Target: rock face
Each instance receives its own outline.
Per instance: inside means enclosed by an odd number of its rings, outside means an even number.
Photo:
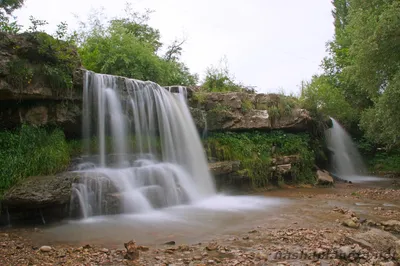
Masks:
[[[56,125],[64,129],[66,135],[73,135],[80,134],[81,124],[82,73],[80,59],[75,49],[67,44],[57,41],[47,34],[41,33],[26,33],[18,35],[11,35],[0,31],[0,130],[15,128],[24,123],[34,125]]]
[[[253,94],[236,92],[224,93],[193,93],[193,95],[190,100],[190,105],[192,108],[192,114],[198,113],[201,109],[205,114],[203,120],[195,119],[198,128],[203,129],[202,125],[206,123],[208,131],[227,131],[262,130],[284,129],[290,131],[307,131],[312,120],[308,111],[297,107],[294,99],[290,97],[274,94]]]
[[[108,208],[118,211],[119,200],[113,196],[116,190],[109,178],[100,173],[92,172],[81,173],[75,172],[66,172],[61,174],[52,176],[39,176],[29,177],[25,179],[6,192],[1,203],[2,205],[2,210],[6,210],[11,219],[22,220],[26,218],[31,219],[57,220],[71,216],[80,216],[78,197],[73,197],[74,193],[73,188],[77,184],[85,184],[91,190],[97,191],[95,187],[101,185],[103,194],[105,195],[104,200],[107,201]],[[102,211],[106,212],[105,207]]]
[[[227,189],[241,189],[241,190],[249,188],[251,184],[250,179],[245,175],[240,172],[240,161],[222,161],[216,162],[209,163],[209,169],[215,180],[217,188],[220,190]]]

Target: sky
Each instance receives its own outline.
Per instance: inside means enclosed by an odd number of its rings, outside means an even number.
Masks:
[[[133,8],[142,11],[146,8],[154,10],[149,22],[151,26],[160,30],[162,43],[168,44],[177,38],[186,38],[181,59],[190,69],[192,73],[198,73],[201,79],[209,65],[218,66],[223,58],[227,59],[229,70],[234,76],[236,80],[244,84],[257,87],[257,91],[265,93],[278,92],[293,93],[298,94],[300,85],[302,80],[310,80],[312,76],[320,71],[320,62],[326,54],[326,42],[332,39],[334,32],[333,19],[331,13],[332,5],[330,0],[183,0],[68,0],[26,0],[24,7],[13,14],[17,16],[20,25],[29,26],[29,16],[48,21],[47,31],[54,32],[56,25],[65,20],[71,29],[77,27],[79,20],[85,20],[93,9],[104,8],[104,13],[110,18],[123,14],[125,3],[130,2]]]

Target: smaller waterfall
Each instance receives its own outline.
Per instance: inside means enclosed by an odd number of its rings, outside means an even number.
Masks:
[[[331,118],[333,124],[332,128],[331,128],[326,131],[326,136],[328,147],[332,152],[332,165],[334,173],[341,177],[347,177],[360,175],[366,172],[366,168],[364,164],[361,156],[357,148],[352,140],[350,135],[346,131],[335,119]]]

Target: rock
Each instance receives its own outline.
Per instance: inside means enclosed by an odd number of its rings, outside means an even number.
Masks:
[[[169,242],[165,242],[164,245],[174,245],[177,243],[174,241],[167,241]]]
[[[304,131],[308,130],[311,119],[309,112],[296,106],[292,98],[275,94],[256,94],[240,92],[214,93],[195,93],[189,102],[190,106],[204,110],[206,112],[207,126],[207,130],[212,131],[233,131],[255,129],[263,130],[280,129],[286,129],[296,131]],[[290,102],[291,109],[286,110],[282,110],[277,107],[281,102]],[[275,112],[278,111],[279,115]]]
[[[116,190],[109,178],[99,173],[86,173],[66,172],[52,176],[35,176],[24,179],[5,193],[1,204],[9,209],[10,217],[17,219],[32,218],[37,216],[41,219],[49,220],[54,219],[61,219],[69,216],[73,184],[80,183],[85,183],[90,189],[94,186],[98,185],[98,181],[102,183],[102,192],[106,195],[109,193],[114,193]],[[80,215],[80,211],[73,208],[72,215]],[[73,206],[80,204],[75,197],[72,201]],[[103,213],[107,213],[105,208]],[[41,213],[37,211],[41,209]]]
[[[53,249],[49,246],[41,246],[39,250],[42,252],[49,252]]]
[[[396,240],[398,241],[395,241],[395,257],[396,259],[400,259],[400,240]]]
[[[340,247],[338,251],[339,251],[340,256],[342,256],[343,258],[343,256],[347,258],[353,251],[352,247],[350,246],[344,246]]]
[[[347,227],[356,229],[359,228],[360,225],[357,223],[353,221],[355,220],[351,219],[348,219],[342,222],[342,223],[344,226],[348,226]]]
[[[216,242],[212,242],[210,243],[206,246],[206,250],[211,251],[216,250],[218,248],[218,244]]]
[[[124,243],[124,245],[126,249],[126,253],[124,257],[125,259],[130,260],[135,260],[139,259],[139,251],[136,245],[136,241],[135,243],[132,239],[130,242]]]
[[[320,185],[333,185],[334,182],[332,176],[326,171],[317,170],[317,184]]]
[[[400,221],[394,220],[387,220],[389,221],[385,221],[381,222],[382,225],[386,231],[391,231],[399,233],[400,231]]]
[[[388,232],[379,229],[371,228],[370,230],[362,233],[359,233],[353,236],[346,238],[352,242],[358,244],[363,248],[372,249],[384,252],[388,251],[392,248],[396,248],[396,241],[398,241],[397,237]]]
[[[219,162],[209,163],[208,165],[211,172],[214,176],[228,175],[233,173],[239,170],[240,168],[240,161],[223,161]]]

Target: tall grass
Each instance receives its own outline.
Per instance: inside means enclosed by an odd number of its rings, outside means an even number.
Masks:
[[[20,129],[13,131],[4,131],[0,132],[0,196],[9,188],[22,179],[29,176],[54,174],[66,169],[70,161],[70,155],[68,145],[65,139],[64,133],[59,129],[48,129],[24,125]]]

